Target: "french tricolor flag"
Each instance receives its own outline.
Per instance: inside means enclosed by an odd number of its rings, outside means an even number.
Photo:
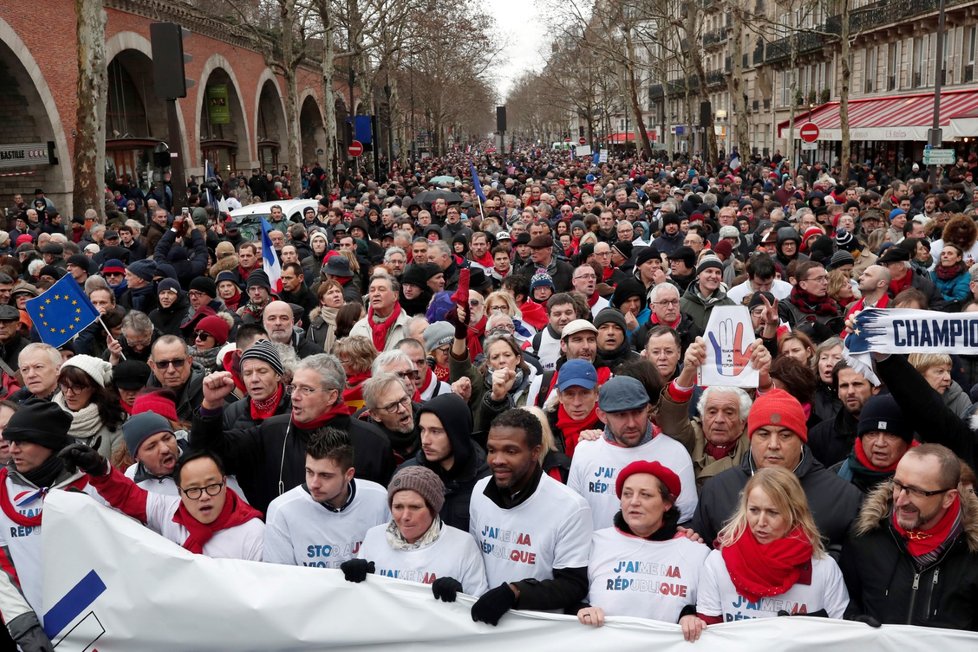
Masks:
[[[263,270],[269,279],[273,293],[277,295],[281,293],[283,288],[281,279],[282,269],[269,234],[271,227],[266,219],[262,216],[261,220],[262,234],[262,248]]]

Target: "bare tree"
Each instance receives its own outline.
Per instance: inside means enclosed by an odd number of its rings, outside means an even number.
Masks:
[[[76,114],[76,135],[74,145],[73,176],[75,185],[73,195],[73,213],[80,216],[89,208],[95,208],[100,215],[104,214],[105,139],[102,127],[105,121],[108,86],[107,81],[107,65],[105,53],[105,33],[106,17],[102,0],[74,0],[77,15],[76,32],[78,46],[76,63],[78,75],[77,91],[78,103]]]

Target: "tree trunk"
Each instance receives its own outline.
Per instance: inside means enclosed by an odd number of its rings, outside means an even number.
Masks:
[[[736,144],[740,155],[742,164],[746,164],[750,156],[750,146],[747,102],[745,98],[743,74],[743,42],[742,38],[743,22],[743,16],[740,5],[732,8],[732,34],[731,69],[728,84],[728,91],[734,103],[734,137],[732,141]]]
[[[845,185],[848,180],[851,155],[851,143],[848,112],[848,106],[851,76],[851,70],[849,65],[850,47],[850,8],[848,0],[842,0],[841,29],[840,37],[841,43],[840,60],[841,64],[840,87],[839,97],[840,123],[841,136],[840,177],[836,182]]]
[[[323,41],[321,75],[323,80],[324,114],[326,138],[323,160],[319,161],[325,170],[328,181],[330,185],[338,182],[337,171],[337,149],[336,144],[338,140],[336,118],[335,97],[333,85],[335,58],[333,35],[334,26],[328,0],[318,0],[317,5],[318,13],[323,26]],[[328,189],[324,189],[324,195],[328,195]]]
[[[642,151],[645,159],[649,161],[652,157],[652,151],[638,95],[638,83],[635,72],[634,48],[629,29],[624,30],[626,49],[626,77],[630,102],[641,144]]]
[[[299,62],[295,54],[295,0],[279,0],[279,8],[281,25],[280,44],[282,55],[282,65],[286,88],[286,106],[287,154],[290,170],[293,176],[300,174],[302,162],[302,152],[300,128],[300,119],[296,70]]]
[[[75,138],[73,168],[74,183],[72,209],[73,215],[83,215],[87,209],[94,208],[104,220],[105,154],[105,141],[103,131],[107,99],[107,66],[104,47],[106,18],[102,0],[76,0],[78,56],[76,65],[78,70],[76,125],[77,134]]]

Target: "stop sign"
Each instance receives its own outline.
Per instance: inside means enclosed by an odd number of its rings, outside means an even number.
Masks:
[[[351,142],[348,148],[348,154],[352,157],[358,157],[362,155],[364,150],[363,144],[359,141],[355,140]]]
[[[820,133],[819,127],[815,123],[809,122],[804,124],[800,128],[800,137],[804,142],[813,143],[818,140]]]
[[[586,138],[582,136],[583,137],[580,137],[578,141],[580,145],[585,145],[587,141],[586,142]]]

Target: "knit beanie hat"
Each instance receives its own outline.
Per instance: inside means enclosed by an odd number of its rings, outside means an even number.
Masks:
[[[171,291],[179,294],[181,289],[178,281],[174,279],[168,278],[160,281],[157,286],[157,292],[158,294],[165,291]]]
[[[860,413],[857,429],[857,435],[861,437],[868,432],[884,432],[896,435],[909,444],[913,439],[914,432],[900,405],[892,395],[874,395],[864,405]]]
[[[124,360],[115,366],[113,370],[113,383],[118,388],[129,390],[137,390],[145,387],[149,379],[151,372],[150,367],[144,362],[137,360]]]
[[[103,274],[110,273],[124,273],[126,271],[126,267],[121,260],[112,258],[105,261],[100,272]]]
[[[194,290],[199,291],[213,298],[217,296],[216,283],[213,279],[203,276],[197,276],[189,283],[189,290]]]
[[[759,396],[754,402],[748,415],[748,434],[751,438],[755,431],[763,427],[771,425],[788,429],[797,435],[802,441],[807,443],[808,438],[806,418],[802,407],[798,400],[787,392],[781,389],[773,389]]]
[[[538,270],[531,278],[531,284],[530,282],[531,291],[539,287],[545,287],[549,286],[550,288],[556,290],[551,276],[544,270]]]
[[[68,434],[74,418],[53,402],[39,399],[28,399],[11,417],[3,433],[3,438],[8,441],[34,443],[54,451],[59,451],[74,441]]]
[[[427,504],[435,514],[439,513],[443,507],[445,496],[445,488],[441,479],[431,470],[422,466],[410,466],[401,469],[393,477],[388,486],[388,505],[392,505],[393,497],[397,492],[405,490],[413,490],[423,497]]]
[[[133,404],[131,414],[134,415],[146,412],[152,412],[162,416],[171,421],[179,421],[176,409],[175,398],[172,392],[168,390],[159,390],[148,392],[137,396]]]
[[[406,266],[402,275],[401,280],[401,285],[413,285],[423,289],[427,288],[428,275],[423,265],[412,264]]]
[[[267,363],[280,376],[284,375],[285,371],[284,366],[278,353],[273,344],[266,340],[261,340],[256,342],[241,355],[239,366],[243,367],[244,360],[255,359]]]
[[[723,271],[723,263],[716,256],[705,256],[696,267],[696,274],[698,275],[708,269],[713,268]]]
[[[150,412],[144,412],[130,417],[122,426],[124,440],[130,455],[134,458],[140,446],[146,439],[162,432],[174,432],[168,420],[161,415]]]
[[[630,277],[619,282],[614,291],[611,302],[614,307],[620,309],[622,305],[625,301],[634,297],[639,297],[643,310],[646,306],[647,302],[647,295],[644,285],[634,277]]]
[[[454,327],[449,323],[445,321],[438,321],[433,323],[425,330],[423,335],[425,351],[429,353],[435,349],[446,344],[450,344],[454,337]]]
[[[629,241],[618,241],[611,247],[615,250],[623,257],[627,259],[631,257],[633,250],[633,244]]]
[[[616,481],[616,495],[621,499],[624,483],[632,474],[650,474],[661,480],[665,484],[674,500],[681,494],[681,481],[677,474],[657,461],[638,460],[628,464],[620,471]]]
[[[226,270],[218,274],[215,280],[215,286],[223,282],[228,281],[233,283],[237,286],[237,280],[233,272]]]
[[[112,382],[112,367],[108,362],[90,355],[80,354],[73,356],[63,363],[61,369],[68,367],[75,367],[81,369],[99,385],[104,388]]]
[[[247,281],[247,289],[254,287],[262,287],[271,292],[271,287],[269,278],[265,272],[260,270],[254,270],[250,272]]]
[[[146,281],[152,281],[158,270],[156,263],[152,260],[147,259],[143,260],[139,260],[130,264],[127,270],[136,276]]]
[[[600,329],[601,326],[608,323],[614,324],[620,328],[624,334],[627,330],[623,313],[615,308],[608,307],[601,310],[595,318],[593,322],[595,327]]]
[[[655,259],[660,259],[660,255],[659,252],[655,246],[647,246],[646,248],[640,249],[636,257],[635,267],[638,267],[650,260]]]
[[[214,337],[217,347],[226,344],[230,329],[226,320],[219,316],[215,315],[211,315],[204,318],[199,321],[196,326],[196,330],[204,332]]]

